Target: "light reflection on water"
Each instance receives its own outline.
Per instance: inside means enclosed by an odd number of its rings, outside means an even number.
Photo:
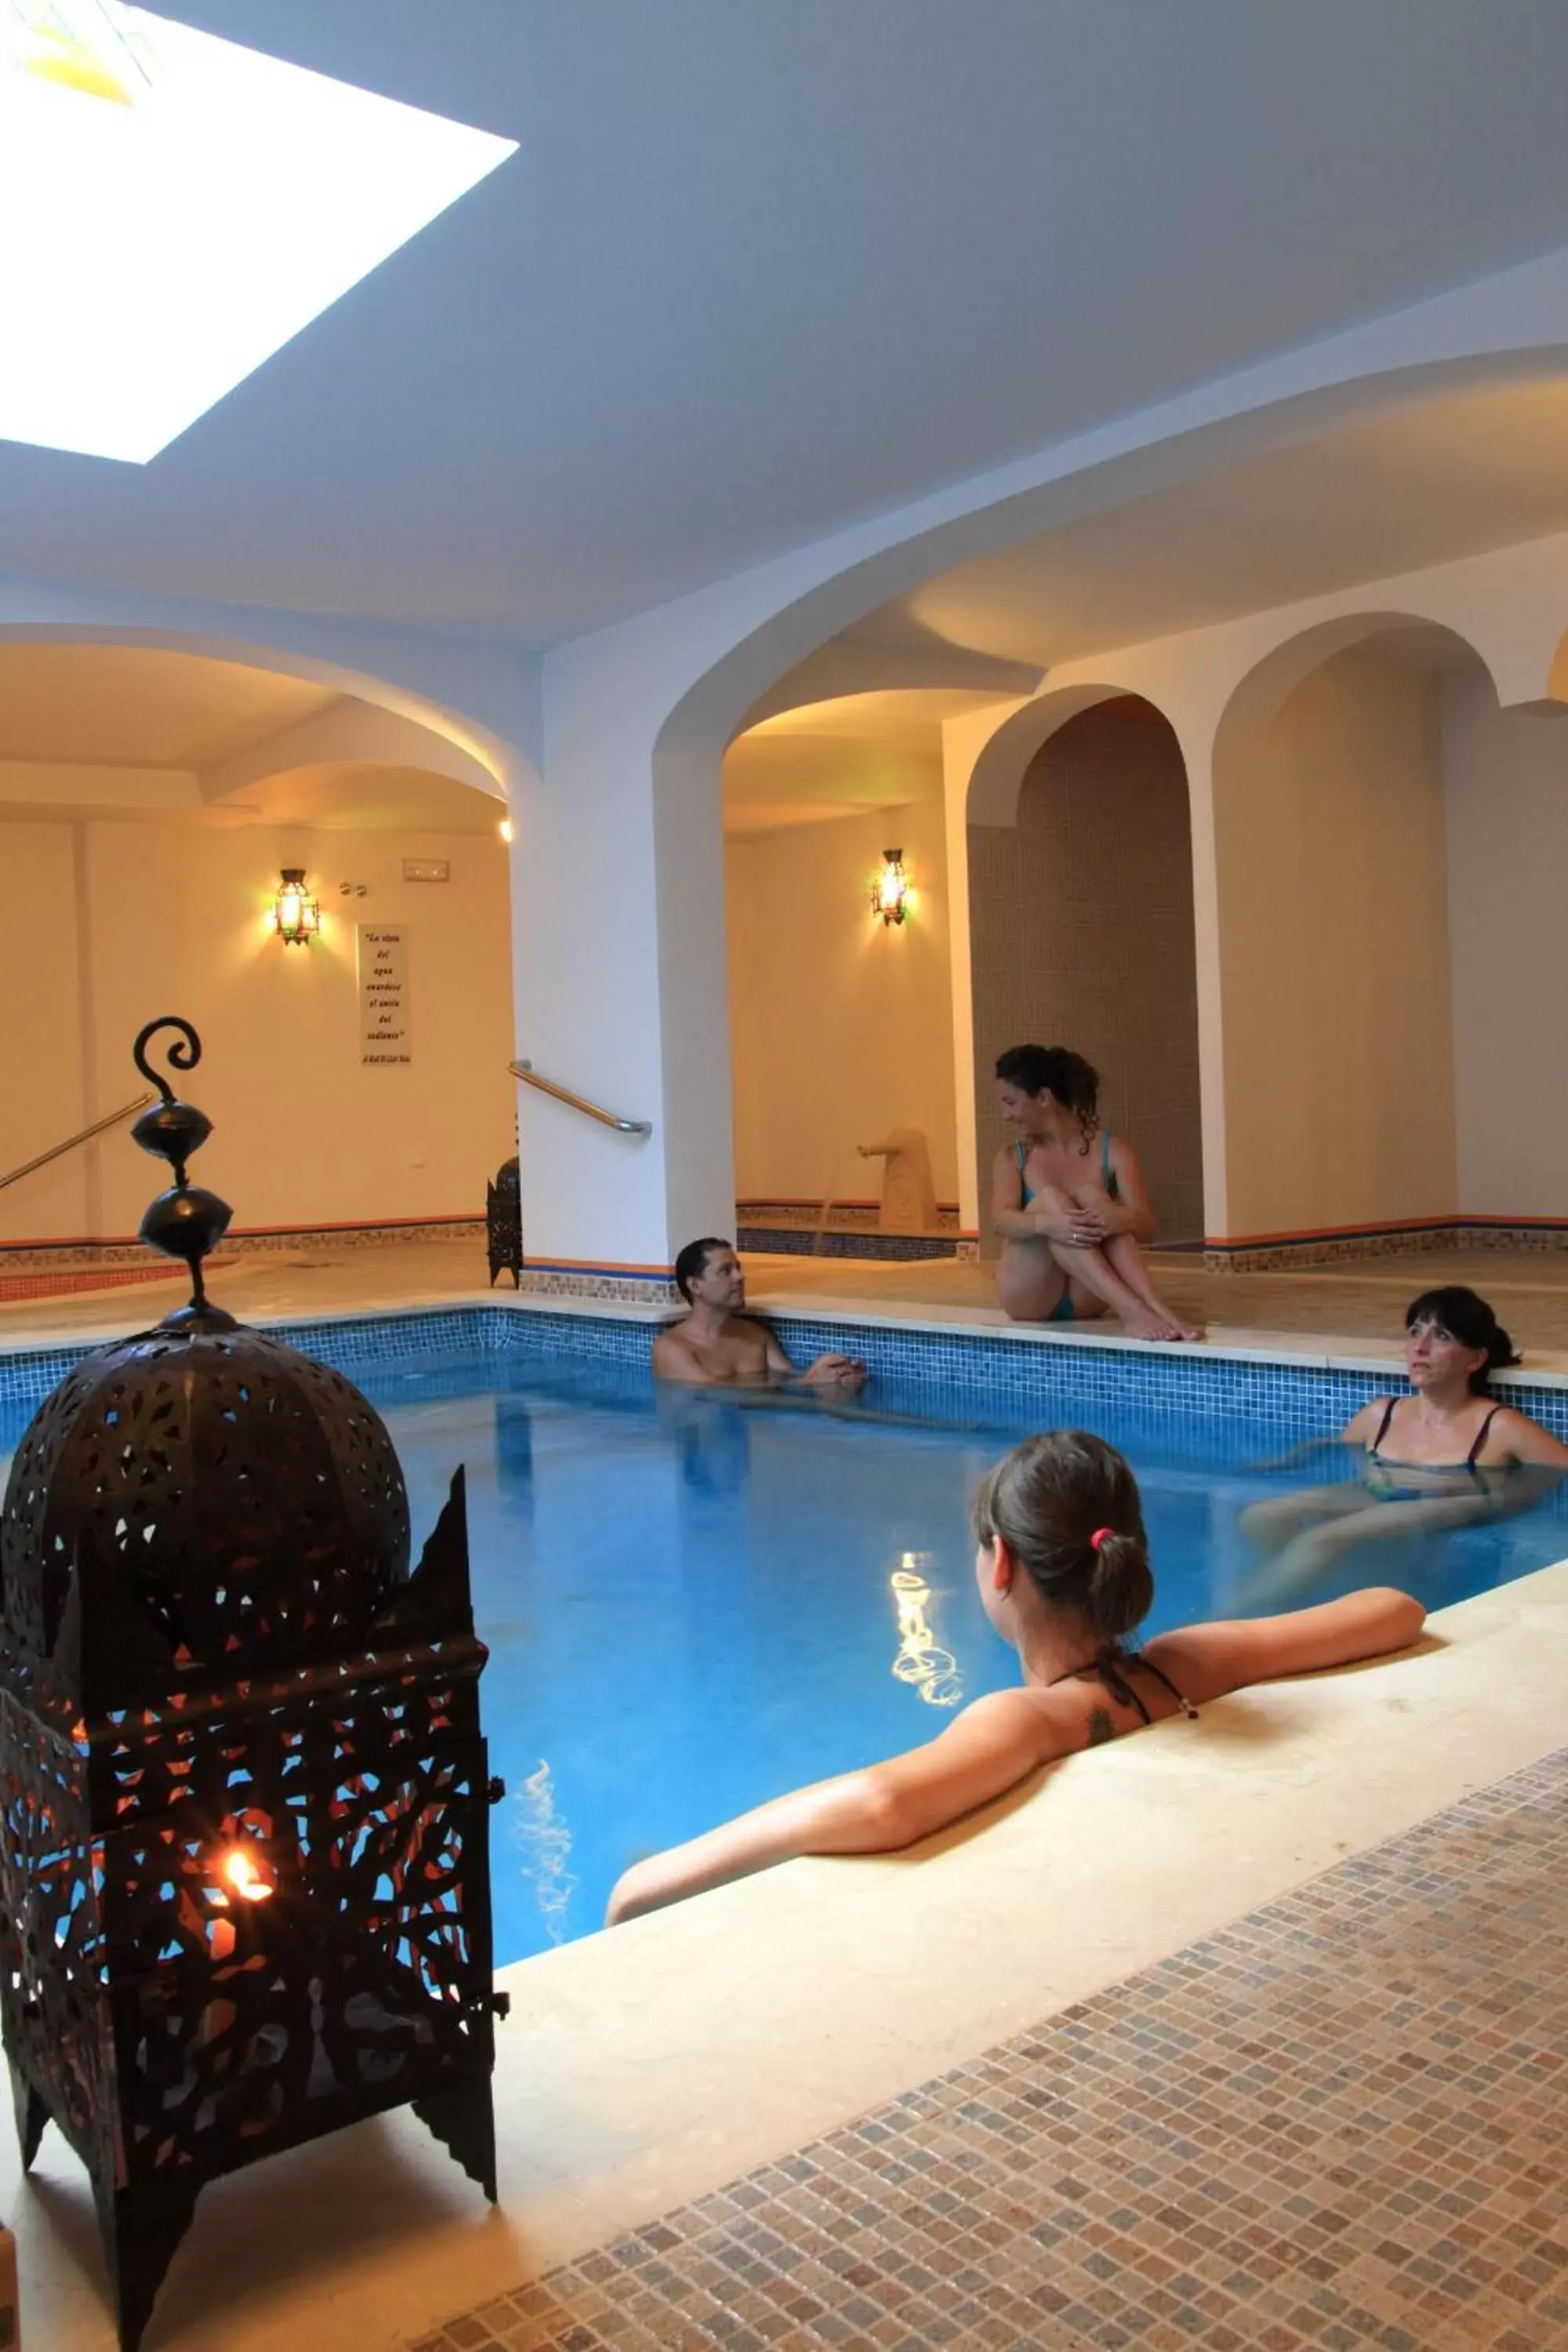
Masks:
[[[573,1845],[571,1831],[557,1811],[549,1762],[542,1759],[534,1771],[523,1778],[516,1800],[515,1840],[523,1855],[522,1877],[531,1885],[534,1901],[549,1941],[560,1945],[573,1931],[567,1916],[572,1896],[580,1883],[568,1867]]]
[[[921,1700],[936,1707],[955,1706],[963,1694],[963,1684],[955,1655],[939,1642],[930,1616],[934,1598],[932,1588],[921,1570],[929,1556],[908,1550],[902,1554],[900,1568],[890,1572],[889,1580],[895,1609],[899,1643],[891,1672],[898,1680],[914,1687]]]

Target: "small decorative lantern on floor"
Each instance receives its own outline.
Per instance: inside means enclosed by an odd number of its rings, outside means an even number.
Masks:
[[[16,1453],[0,1521],[0,2004],[25,2164],[53,2119],[90,2172],[126,2352],[137,2347],[161,2282],[206,2181],[361,2118],[408,2103],[494,2201],[493,2014],[487,1807],[503,1792],[488,1779],[477,1688],[487,1654],[473,1633],[461,1473],[413,1576],[405,1481],[384,1423],[346,1380],[207,1302],[200,1265],[228,1223],[226,1204],[186,1181],[185,1161],[211,1129],[145,1058],[153,1034],[174,1028],[171,1067],[195,1067],[201,1047],[189,1024],[166,1017],[141,1032],[134,1058],[163,1099],[135,1123],[136,1140],[172,1161],[175,1181],[147,1211],[142,1237],[191,1265],[193,1298],[153,1330],[97,1351],[68,1374],[37,1412]]]
[[[506,1268],[513,1273],[515,1287],[519,1287],[523,1258],[521,1223],[520,1161],[515,1156],[502,1163],[493,1182],[487,1181],[487,1237],[489,1282],[493,1287],[499,1272]]]

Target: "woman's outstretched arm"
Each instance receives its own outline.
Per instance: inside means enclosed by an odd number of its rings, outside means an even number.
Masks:
[[[973,1702],[935,1739],[892,1759],[788,1793],[685,1843],[631,1865],[616,1884],[605,1916],[609,1926],[780,1862],[805,1854],[865,1854],[900,1850],[1012,1788],[1037,1766],[1067,1751],[1070,1733],[1067,1717],[1048,1704],[1020,1690],[989,1695]]]
[[[1394,1588],[1368,1588],[1332,1601],[1276,1615],[1249,1620],[1219,1621],[1158,1636],[1146,1645],[1146,1653],[1195,1704],[1258,1683],[1308,1673],[1384,1655],[1409,1647],[1419,1636],[1426,1614],[1421,1602]]]

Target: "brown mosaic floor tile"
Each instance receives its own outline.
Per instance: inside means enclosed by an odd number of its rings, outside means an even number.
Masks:
[[[1142,1973],[805,2148],[448,2324],[415,2352],[796,2352],[834,2345],[858,2352],[1558,2352],[1568,2344],[1568,2231],[1561,2220],[1568,2145],[1568,1749]]]

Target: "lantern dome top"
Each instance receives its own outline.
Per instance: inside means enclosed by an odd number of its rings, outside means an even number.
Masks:
[[[200,1262],[228,1225],[228,1205],[186,1182],[185,1160],[211,1130],[204,1113],[178,1100],[144,1055],[154,1031],[174,1025],[187,1043],[169,1052],[174,1068],[194,1067],[201,1046],[189,1024],[169,1016],[141,1032],[135,1060],[163,1097],[132,1129],[140,1144],[171,1160],[176,1180],[142,1219],[142,1238],[191,1265],[193,1298],[154,1328],[96,1350],[68,1374],[39,1409],[16,1453],[0,1517],[0,1636],[15,1665],[46,1668],[60,1696],[88,1701],[82,1680],[95,1680],[101,1702],[162,1701],[179,1683],[234,1682],[350,1656],[409,1575],[409,1517],[403,1475],[387,1431],[373,1407],[343,1376],[268,1335],[246,1328],[205,1298]]]

